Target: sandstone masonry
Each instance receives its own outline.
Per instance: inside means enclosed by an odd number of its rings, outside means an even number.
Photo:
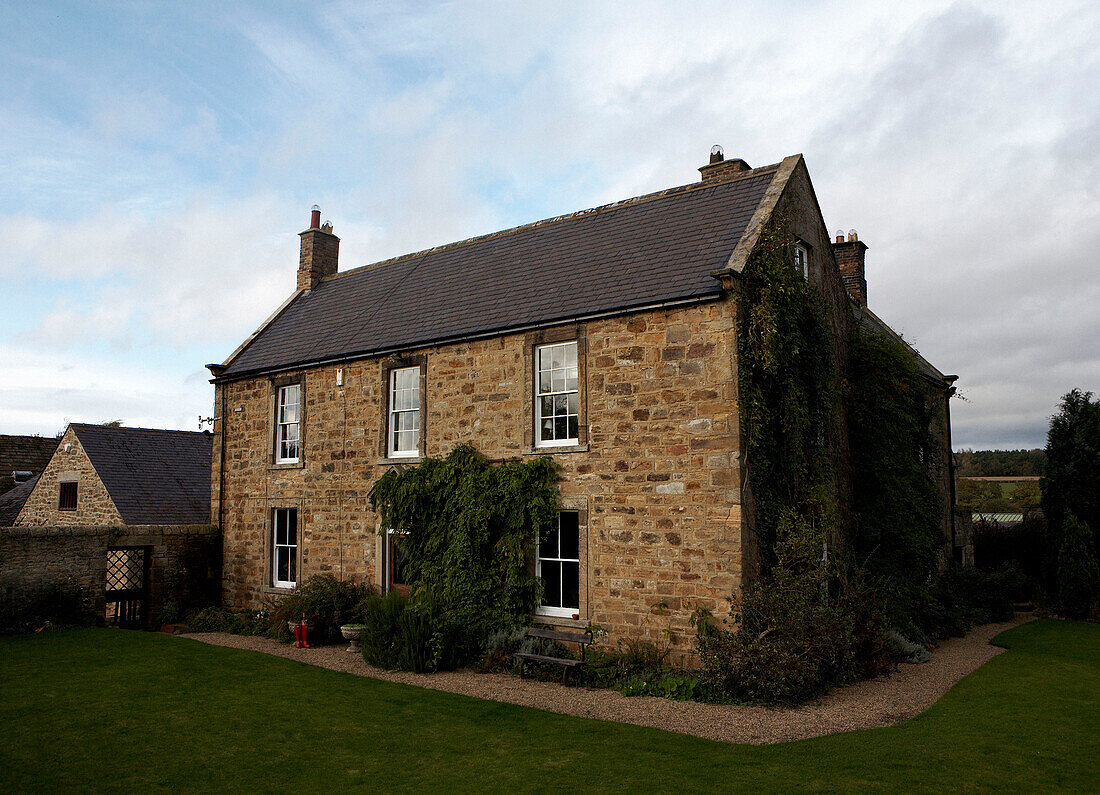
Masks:
[[[689,619],[697,606],[729,618],[731,602],[756,565],[751,496],[739,422],[737,375],[737,321],[740,272],[768,223],[783,223],[807,255],[807,278],[819,296],[840,380],[847,356],[849,295],[801,156],[757,170],[715,152],[699,183],[335,275],[337,240],[315,215],[302,240],[297,292],[224,365],[211,365],[216,389],[211,513],[224,531],[223,597],[228,605],[258,607],[290,591],[274,586],[274,515],[283,508],[297,511],[296,582],[324,572],[383,585],[381,525],[369,504],[370,485],[388,469],[446,453],[468,441],[493,460],[549,454],[562,466],[561,509],[578,512],[580,528],[579,607],[575,618],[535,617],[547,623],[600,625],[615,639],[643,639],[672,646],[681,662],[690,660],[693,634]],[[575,340],[578,357],[578,439],[572,447],[541,449],[535,445],[535,351],[538,345]],[[421,444],[416,458],[389,459],[386,445],[389,373],[400,366],[420,368]],[[300,459],[288,464],[275,460],[279,389],[300,387]],[[850,502],[847,434],[842,421],[828,442],[836,458],[835,479],[843,531]],[[482,333],[413,344],[428,329],[472,329],[503,305],[512,313],[483,323]],[[607,312],[605,295],[622,293],[622,307]],[[534,281],[544,268],[556,278],[545,286]],[[574,298],[592,291],[592,312]],[[690,299],[680,280],[696,285]],[[403,308],[386,305],[405,295]],[[329,357],[302,364],[321,351]],[[418,320],[409,325],[399,308]],[[949,447],[942,459],[949,474]]]

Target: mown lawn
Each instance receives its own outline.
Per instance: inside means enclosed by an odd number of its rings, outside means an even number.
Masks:
[[[1100,777],[1100,626],[1043,620],[1012,629],[996,640],[1010,649],[961,682],[930,711],[899,727],[856,732],[775,746],[734,746],[638,727],[570,717],[346,675],[256,653],[220,648],[162,635],[89,629],[0,640],[0,791],[201,790],[205,791],[374,790],[768,790],[1097,790]]]

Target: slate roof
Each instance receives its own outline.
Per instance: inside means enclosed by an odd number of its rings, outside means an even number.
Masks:
[[[720,283],[709,274],[725,266],[778,169],[778,164],[754,169],[732,180],[696,183],[351,270],[328,279],[295,299],[228,363],[221,379],[331,360],[370,355],[479,334],[487,334],[681,300],[720,296]]]
[[[900,342],[914,355],[918,369],[926,380],[948,387],[957,380],[957,376],[944,374],[927,360],[899,334],[874,313],[865,306],[854,306],[856,317],[862,328],[869,333],[885,336]]]
[[[55,451],[59,442],[59,438],[32,436],[8,435],[0,434],[0,495],[16,486],[13,476],[13,471],[28,471],[38,474],[43,470]]]
[[[0,527],[12,526],[15,520],[37,482],[40,477],[40,473],[0,495]]]
[[[74,424],[72,428],[125,523],[129,525],[169,524],[210,524],[210,478],[212,447],[212,436],[208,433]]]

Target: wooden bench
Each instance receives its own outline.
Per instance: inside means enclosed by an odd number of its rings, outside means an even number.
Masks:
[[[514,659],[519,662],[521,678],[525,677],[526,663],[531,662],[563,665],[563,684],[567,684],[567,677],[570,670],[585,666],[585,648],[593,642],[593,634],[589,629],[582,633],[548,629],[540,627],[530,627],[527,631],[527,637],[538,639],[538,653],[528,653],[518,652],[513,655]],[[580,660],[551,656],[543,653],[544,642],[548,640],[578,644],[580,649]]]

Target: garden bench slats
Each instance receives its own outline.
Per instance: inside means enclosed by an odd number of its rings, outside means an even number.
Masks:
[[[549,629],[541,627],[530,627],[527,631],[528,637],[547,639],[565,642],[582,643],[586,645],[592,642],[592,635],[589,630],[583,633]]]
[[[521,678],[525,678],[526,662],[532,662],[563,665],[563,684],[566,684],[569,670],[585,666],[585,648],[593,642],[592,631],[587,629],[584,633],[554,630],[540,627],[529,627],[526,636],[538,639],[538,653],[528,653],[518,652],[513,655],[514,659],[520,663],[520,670]],[[544,640],[574,643],[578,644],[582,659],[578,660],[542,654]]]
[[[561,658],[538,654],[526,653],[515,653],[514,657],[533,662],[554,663],[565,666],[574,667],[584,665],[584,661]]]

